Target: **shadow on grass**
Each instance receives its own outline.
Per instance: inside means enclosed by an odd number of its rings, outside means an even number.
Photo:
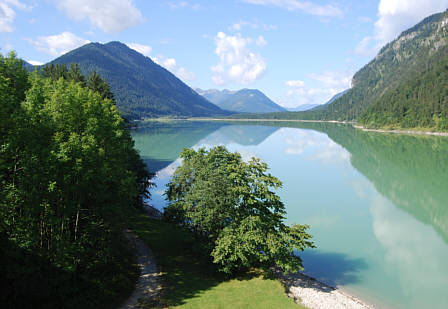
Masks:
[[[143,214],[138,214],[131,219],[129,226],[152,250],[157,261],[158,266],[162,273],[163,287],[161,298],[158,307],[162,308],[183,305],[189,300],[197,297],[226,281],[235,279],[241,281],[251,280],[262,275],[259,271],[243,272],[230,278],[218,272],[215,266],[205,257],[198,255],[197,253],[195,240],[187,233],[179,228],[165,222],[148,218]]]
[[[333,287],[340,285],[344,285],[357,283],[360,281],[359,272],[368,268],[368,264],[364,259],[358,258],[352,258],[345,254],[332,252],[321,252],[317,250],[309,250],[300,253],[300,257],[302,258],[305,269],[304,273],[307,275],[317,279],[322,282]]]

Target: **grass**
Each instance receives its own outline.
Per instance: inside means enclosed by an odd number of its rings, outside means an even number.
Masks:
[[[252,271],[240,274],[231,278],[227,278],[223,275],[217,272],[213,264],[209,260],[194,253],[192,249],[195,245],[194,239],[186,232],[170,224],[149,218],[143,214],[135,214],[130,220],[129,225],[153,251],[159,266],[163,272],[164,288],[160,301],[159,307],[182,308],[205,308],[209,309],[218,308],[288,308],[298,309],[305,308],[296,304],[286,296],[284,288],[279,281],[267,277],[260,271]]]

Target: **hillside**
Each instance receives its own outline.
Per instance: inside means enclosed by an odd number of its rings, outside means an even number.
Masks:
[[[325,110],[328,106],[328,105],[332,103],[341,97],[349,91],[351,90],[349,89],[347,89],[343,91],[339,93],[338,93],[335,95],[329,100],[325,103],[321,105],[315,106],[317,107],[312,108],[312,110],[317,111],[321,110]]]
[[[394,106],[391,110],[397,108],[402,109],[401,113],[397,114],[398,118],[409,117],[416,117],[416,113],[425,113],[424,118],[429,118],[439,113],[440,109],[436,107],[435,100],[446,102],[447,92],[440,87],[446,87],[446,83],[432,83],[429,79],[436,82],[437,78],[433,78],[433,74],[442,74],[443,68],[448,58],[448,46],[447,42],[448,28],[448,12],[434,14],[413,27],[405,31],[395,40],[385,45],[373,60],[354,75],[351,90],[328,106],[323,113],[322,119],[347,120],[353,120],[357,119],[366,112],[370,113],[374,111],[370,108],[380,101],[379,105],[384,106],[387,98],[387,104]],[[443,95],[434,100],[428,100],[430,96],[422,100],[417,98],[422,96],[418,86],[412,82],[418,79],[433,90]],[[403,103],[399,103],[394,99],[402,96],[409,98],[415,97],[421,107],[415,109],[410,107],[416,105],[415,101],[398,99]],[[382,117],[387,118],[388,109],[383,110]],[[398,96],[394,95],[395,90],[402,94]],[[362,119],[374,119],[365,115]],[[417,123],[409,123],[410,126],[417,126]],[[382,108],[378,107],[374,109],[378,112]]]
[[[260,91],[255,89],[244,89],[237,91],[224,90],[220,91],[215,89],[209,90],[205,90],[197,89],[198,93],[204,96],[208,100],[225,110],[242,113],[265,113],[287,111],[284,108],[276,104]]]
[[[168,116],[205,116],[226,115],[230,114],[209,102],[185,84],[174,75],[148,58],[119,42],[111,42],[106,44],[90,43],[72,51],[54,60],[49,63],[60,64],[79,63],[84,75],[96,70],[109,83],[115,96],[118,108],[126,118],[139,119],[147,117]]]

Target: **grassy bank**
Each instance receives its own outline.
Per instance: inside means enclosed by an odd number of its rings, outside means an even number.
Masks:
[[[196,255],[192,249],[195,245],[194,239],[183,231],[167,223],[151,219],[142,214],[137,214],[131,218],[129,225],[153,251],[159,265],[163,273],[164,289],[160,301],[159,307],[182,308],[293,308],[297,309],[304,308],[296,304],[285,295],[285,289],[277,280],[267,278],[257,271],[246,272],[231,278],[227,278],[216,271],[215,267],[207,260]]]

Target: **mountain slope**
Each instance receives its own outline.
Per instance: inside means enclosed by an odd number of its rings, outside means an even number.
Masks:
[[[284,108],[276,104],[260,91],[255,89],[244,89],[237,91],[222,90],[222,91],[211,89],[213,90],[202,90],[198,89],[198,92],[211,102],[223,109],[236,112],[245,113],[264,113],[286,111]]]
[[[343,91],[339,93],[338,93],[335,95],[329,100],[325,103],[321,105],[319,105],[312,109],[314,111],[325,110],[328,106],[328,105],[332,103],[336,100],[341,97],[349,91],[351,89],[347,89]]]
[[[176,116],[202,116],[225,115],[229,113],[222,110],[202,97],[171,73],[148,58],[119,42],[111,42],[106,44],[90,43],[72,51],[52,61],[51,63],[60,64],[79,63],[84,75],[95,71],[109,83],[115,96],[118,108],[125,117],[133,119],[171,115]]]
[[[405,31],[395,40],[383,47],[374,60],[357,72],[353,78],[352,87],[349,92],[329,105],[324,111],[321,117],[323,119],[346,120],[353,120],[357,119],[386,94],[406,86],[411,81],[421,77],[422,73],[428,70],[438,70],[434,69],[448,59],[448,12],[434,14],[413,27]],[[408,96],[418,96],[416,88],[409,90]],[[428,115],[436,111],[428,109]],[[434,85],[438,88],[443,85]]]

